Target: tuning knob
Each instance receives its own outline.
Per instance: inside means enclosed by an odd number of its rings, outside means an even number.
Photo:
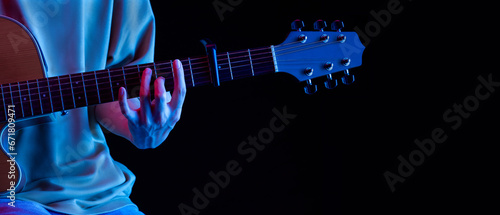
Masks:
[[[302,21],[298,19],[294,21],[291,24],[291,26],[292,30],[301,31],[301,29],[305,26],[303,21]]]
[[[316,91],[317,93],[317,85],[312,84],[312,80],[310,79],[306,81],[306,85],[304,86],[304,90],[306,94],[311,95],[315,93]]]
[[[348,85],[352,84],[355,80],[355,76],[349,73],[349,70],[345,70],[344,72],[344,76],[341,78],[344,85]]]
[[[327,27],[327,25],[326,21],[321,20],[320,18],[319,20],[315,21],[314,24],[314,29],[322,32],[324,31],[323,29]]]
[[[338,82],[335,78],[334,80],[331,74],[329,74],[327,75],[327,79],[324,83],[325,87],[328,89],[333,89],[337,87],[338,86]]]
[[[335,20],[332,24],[331,27],[333,31],[342,32],[340,31],[344,28],[344,24],[343,22],[339,20]]]

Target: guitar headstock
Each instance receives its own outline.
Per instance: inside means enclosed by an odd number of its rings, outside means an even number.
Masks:
[[[282,44],[274,46],[274,52],[277,71],[291,74],[300,81],[306,81],[305,92],[309,94],[316,92],[317,87],[312,83],[312,79],[323,76],[327,78],[323,85],[330,89],[337,86],[337,80],[333,78],[332,73],[343,72],[342,83],[347,84],[351,84],[354,80],[354,76],[349,73],[349,69],[362,65],[362,55],[365,47],[362,44],[358,36],[355,32],[340,32],[344,24],[340,21],[334,21],[331,26],[333,31],[323,31],[327,26],[325,21],[319,20],[314,23],[314,27],[316,31],[301,31],[304,26],[303,22],[299,20],[295,20],[292,24],[293,30]]]

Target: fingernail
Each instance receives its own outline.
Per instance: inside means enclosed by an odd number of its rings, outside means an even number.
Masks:
[[[181,61],[178,59],[174,60],[176,61],[176,64],[177,68],[181,68]]]

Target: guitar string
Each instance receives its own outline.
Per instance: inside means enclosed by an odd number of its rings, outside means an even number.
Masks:
[[[86,93],[73,93],[65,94],[67,93],[62,93],[62,97],[72,96],[72,99],[74,95],[85,94],[82,96],[91,97],[92,97],[92,95],[96,96],[99,94],[91,94],[99,91],[105,91],[109,89],[110,93],[112,88],[116,88],[116,86],[112,86],[108,87],[108,84],[105,84],[106,87],[97,88],[95,84],[91,84],[89,85],[85,85]],[[208,77],[200,77],[196,78],[195,76],[195,81],[200,85],[207,83],[211,83],[211,79],[210,76],[206,76]],[[31,102],[35,102],[40,100],[38,99],[42,97],[38,95],[38,89],[36,88],[29,88],[30,91],[34,90],[37,92],[31,93],[29,91],[28,95],[33,97],[35,97],[31,99]],[[16,101],[23,102],[20,98],[24,96],[21,94],[17,93],[20,91],[18,90],[12,90],[12,93],[16,93],[16,96],[10,97],[6,96],[6,98],[12,100],[16,100],[15,104],[19,103]],[[134,79],[129,79],[129,81],[127,85],[132,85],[133,88],[135,83],[136,86],[141,84],[139,83],[135,82],[131,84],[130,80],[138,80],[141,78],[132,78]],[[60,91],[68,91],[72,89],[70,88],[61,88],[61,90],[54,90],[54,94],[55,93],[61,94]],[[171,80],[173,80],[173,77],[169,79],[170,75],[165,79],[169,81],[167,81],[167,86],[169,86],[173,84]],[[50,89],[48,88],[52,86],[44,86],[42,87],[38,87],[44,89],[43,93],[50,93],[46,91],[45,91]],[[247,74],[239,75],[236,73],[233,77],[250,76]],[[263,64],[268,67],[270,66],[263,63],[255,63],[255,67],[257,67]],[[61,86],[65,86],[65,85],[69,87],[73,83],[61,83]],[[23,91],[28,91],[28,89],[21,89],[21,92],[24,92],[25,100],[26,98],[26,92]],[[170,72],[158,72],[159,75],[172,73]],[[82,86],[76,87],[76,89],[83,88],[83,84]],[[15,89],[20,87],[14,85]],[[240,74],[243,72],[246,72],[241,70]],[[121,84],[124,81],[120,81],[120,85]],[[205,72],[206,75],[208,75],[208,72]],[[225,68],[226,71],[229,68]],[[107,79],[109,79],[106,77],[102,77]],[[56,95],[55,97],[61,97]],[[124,87],[128,87],[130,86],[124,86]],[[262,73],[266,73],[264,72],[259,72]],[[274,70],[274,68],[270,70]],[[122,77],[122,75],[118,76]],[[41,90],[40,94],[42,94]],[[17,94],[19,94],[19,95],[18,97]],[[91,82],[94,83],[94,81]],[[268,72],[270,71],[265,71]]]
[[[69,75],[64,75],[65,77],[59,79],[61,86],[70,85],[73,83],[84,81],[81,87],[87,82],[91,82],[93,84],[87,84],[84,86],[96,86],[95,82],[101,80],[107,80],[112,79],[117,77],[124,78],[123,70],[121,68],[109,71],[111,73],[119,72],[121,74],[113,75],[109,76],[107,70],[101,70],[100,74],[106,74],[105,77],[94,78],[90,78],[86,79],[85,76],[82,81],[82,75],[78,75],[74,77],[70,77],[73,79],[78,79],[79,81],[64,82],[70,79]],[[171,70],[171,67],[165,67],[161,68],[157,68],[157,75],[167,75],[165,79],[170,79],[171,75],[171,71],[164,71],[167,70]],[[26,89],[20,89],[21,94],[26,94],[28,84],[33,85],[36,84],[35,80],[30,83],[24,82],[18,84]],[[138,77],[129,78],[125,80],[132,81],[141,80],[137,72],[131,74],[126,72],[125,76],[129,76],[133,75]],[[51,86],[44,86],[42,87],[31,87],[30,90],[44,89]],[[208,71],[202,71],[200,72],[193,72],[193,75],[208,74]],[[233,69],[237,69],[239,68],[249,66],[247,65],[240,65],[238,66],[232,66]],[[257,62],[253,64],[256,65],[272,62],[273,61],[266,61],[264,62]],[[200,69],[208,68],[208,66],[194,67],[193,70]],[[192,78],[190,73],[185,73],[185,77]],[[92,74],[91,76],[94,76],[92,72],[86,72],[90,74],[83,74],[88,76]],[[69,90],[72,88],[62,88],[61,91],[65,90]],[[13,86],[19,89],[16,82]],[[265,58],[259,58],[254,61],[257,61]],[[45,78],[44,82],[51,78]],[[9,88],[9,85],[1,87]],[[18,92],[20,90],[12,90]],[[37,95],[36,93],[31,95]],[[132,69],[131,67],[127,69]],[[244,72],[243,70],[239,72]],[[18,98],[17,96],[13,98]],[[136,70],[137,68],[133,69]]]
[[[62,109],[63,104],[68,104],[63,101],[63,100],[65,96],[64,95],[61,97],[56,95],[53,101],[59,100],[61,100],[60,105],[55,108],[56,109],[54,112],[54,106],[58,104],[59,104],[59,101],[57,101],[57,103],[52,102],[50,105],[50,109],[46,109],[49,107],[44,107],[44,105],[38,105],[37,101],[41,101],[37,98],[33,99],[30,103],[26,105],[26,107],[22,107],[23,117],[25,117],[25,115],[30,116],[34,116],[42,114],[50,113],[55,112],[62,110],[67,110],[80,107],[87,106],[88,106],[87,102],[86,100],[85,104],[81,104],[82,100],[75,104],[79,104],[68,108]],[[206,78],[203,79],[206,80],[201,83],[199,81],[199,84],[205,83],[211,83],[210,77]],[[18,104],[23,103],[19,98],[19,102],[16,100],[13,104]],[[69,95],[72,97],[71,101],[76,102],[74,95]],[[33,97],[36,97],[37,93],[33,93]],[[85,96],[88,100],[89,96],[87,95],[82,95]],[[274,71],[274,68],[271,68],[270,71]],[[24,114],[24,110],[26,110],[27,114]],[[89,92],[97,91],[97,87],[96,90],[93,90]],[[112,88],[108,88],[104,90],[108,90]],[[107,101],[105,102],[110,102],[114,100],[109,100],[111,101]],[[112,94],[109,91],[108,94]],[[41,113],[44,111],[45,109],[45,113]],[[101,91],[101,89],[98,90]],[[95,93],[94,96],[96,96]],[[31,113],[30,111],[31,108]]]
[[[111,79],[118,77],[122,78],[124,76],[123,72],[131,69],[136,70],[138,66],[132,66],[127,68],[119,68],[109,69],[109,73],[119,72],[121,74],[113,75],[108,75],[108,70],[94,71],[100,75],[105,74],[105,77],[83,79],[88,82],[93,82],[106,79],[106,80]],[[167,71],[163,72],[163,70],[172,70],[172,67],[168,67],[158,68],[158,66],[166,65],[170,65],[170,63],[161,63],[156,65],[157,75],[161,75],[163,74],[171,76],[171,72]],[[208,65],[203,63],[208,63],[208,61],[201,62],[191,63],[193,65],[203,64],[201,67],[193,67],[189,70],[208,69]],[[66,81],[70,79],[70,75],[64,75],[59,77],[59,81],[62,82],[61,85],[70,85],[71,83]],[[262,59],[267,59],[265,58],[257,58],[252,61],[256,61],[255,65],[260,64],[272,62],[273,61],[266,61],[256,62]],[[236,69],[242,67],[248,66],[251,64],[245,64],[243,65],[231,66],[231,68]],[[200,72],[193,72],[192,75],[207,74],[207,71],[202,71]],[[139,73],[134,71],[134,73],[125,73],[125,76],[137,75]],[[23,81],[18,84],[27,88],[28,83]],[[237,64],[249,60],[242,60],[240,61],[232,61],[231,64]],[[71,78],[81,80],[82,75],[78,75]],[[129,80],[139,80],[142,78],[137,77],[126,79]],[[259,53],[253,55],[260,55],[271,54],[271,51],[266,53]],[[83,74],[89,76],[91,73],[93,77],[93,72],[86,72]],[[191,77],[191,73],[185,73],[185,77]],[[46,88],[44,87],[38,87],[34,88],[29,88],[33,90],[40,88]],[[241,56],[234,59],[243,58],[248,58],[244,56]],[[32,80],[31,84],[35,84],[37,80]],[[8,88],[9,86],[2,85],[3,88]],[[27,89],[21,89],[21,92],[29,90]],[[16,86],[18,82],[10,84]],[[218,65],[226,65],[228,64],[221,63]],[[188,65],[184,64],[183,67],[188,67]],[[63,90],[71,89],[69,88],[64,88]],[[46,79],[55,78],[51,77],[49,78],[44,78]],[[88,86],[96,86],[95,84]],[[78,73],[74,74],[70,74],[73,76]],[[218,60],[223,60],[222,58]],[[150,65],[153,66],[153,64]]]
[[[40,96],[38,92],[39,88],[44,90],[39,92],[42,94],[48,94],[49,92],[59,94],[54,97],[60,97],[60,92],[71,91],[71,84],[76,82],[74,81],[71,83],[60,83],[61,89],[52,90],[48,88],[54,87],[54,85],[49,86],[35,87],[28,89],[25,82],[22,86],[26,89],[20,89],[19,91],[19,86],[16,84],[10,86],[11,89],[13,87],[17,89],[10,90],[10,89],[6,89],[4,94],[8,95],[3,99],[12,100],[21,101],[24,96],[25,99],[29,96],[34,97],[30,100],[33,102],[39,101]],[[109,90],[116,88],[116,86],[112,86],[105,82],[106,87],[99,87],[99,85],[93,84],[85,84],[86,80],[85,79],[82,85],[77,87],[73,87],[73,89],[82,89],[84,88],[83,84],[85,85],[86,93],[82,92],[74,93],[62,93],[62,97],[71,96],[81,94],[92,95],[91,93],[97,92],[99,90],[99,92]],[[211,83],[210,75],[206,77],[196,77],[194,78],[197,84],[200,85],[207,83]],[[139,80],[141,78],[137,77],[128,79],[127,86],[119,85],[121,87],[135,87],[141,84],[138,82],[129,82]],[[172,84],[173,77],[168,76],[166,79],[166,83],[167,87],[171,82]],[[171,74],[171,72],[159,72],[158,75]],[[263,63],[257,63],[253,65],[257,67]],[[242,75],[235,74],[234,77],[241,77]],[[124,81],[118,81],[119,84],[125,84]],[[17,95],[9,96],[10,92],[11,92]],[[190,79],[186,79],[185,82],[188,83]],[[96,80],[88,80],[94,83]],[[208,75],[210,73],[206,72],[204,74]],[[81,76],[78,76],[79,80],[81,80]],[[108,79],[108,77],[103,77],[103,79]],[[32,93],[27,91],[36,91]],[[187,76],[191,78],[189,73]],[[118,76],[123,77],[123,74]],[[32,85],[36,84],[34,81]],[[25,100],[22,102],[29,102]],[[9,86],[4,87],[9,88]],[[97,97],[97,93],[95,94]],[[189,85],[186,86],[190,87]]]
[[[98,78],[96,79],[105,79],[117,77],[122,77],[124,68],[119,68],[109,69],[109,72],[120,72],[120,74],[113,76]],[[294,51],[277,54],[276,53],[284,50],[275,50],[275,55],[278,56],[295,52],[301,51],[306,49],[299,49]],[[264,52],[262,53],[253,54],[253,56],[272,54],[272,52]],[[230,64],[235,64],[248,61],[248,60],[235,61],[233,60]],[[59,80],[65,81],[70,78],[69,75],[63,75],[69,77],[64,77]],[[163,65],[170,65],[170,62],[166,62],[163,63],[156,64],[160,66]],[[204,66],[198,67],[191,68],[192,70],[204,68],[209,66]],[[233,59],[244,58],[248,58],[248,55],[236,57]],[[201,58],[188,59],[192,61],[200,59],[206,59],[206,56]],[[321,40],[316,42],[304,45],[310,45],[316,43],[323,43]],[[195,64],[206,63],[207,61],[202,62],[191,63],[191,65]],[[249,64],[240,65],[240,67],[245,66],[252,64],[258,64],[256,63],[251,63]],[[108,70],[101,70],[98,72],[108,73]],[[255,58],[251,61],[256,61],[264,58]],[[206,70],[201,72],[193,73],[194,74],[206,73]],[[165,67],[159,69],[172,69],[172,67]],[[126,69],[135,69],[136,66],[132,66]],[[221,63],[218,65],[227,65],[230,63]],[[18,83],[24,86],[29,83]],[[269,47],[259,49],[264,50],[269,49]],[[248,53],[248,51],[242,51],[239,53]],[[228,54],[221,54],[217,56],[225,56]],[[89,81],[95,81],[95,79],[86,79]],[[264,61],[263,63],[273,62],[271,61]],[[314,46],[307,49],[315,48],[318,46]],[[63,83],[60,85],[67,84],[71,84],[69,83]],[[149,64],[143,64],[142,67]],[[238,66],[232,67],[230,68],[237,68]],[[186,76],[190,76],[190,74],[186,74]],[[186,59],[180,61],[186,61]],[[233,52],[229,54],[234,54]],[[78,76],[74,78],[79,78]],[[320,45],[323,46],[323,44]],[[140,66],[142,65],[137,65]],[[165,73],[166,74],[169,72]],[[127,74],[130,75],[132,74]]]
[[[71,107],[62,109],[63,105],[62,104],[66,105],[69,104],[63,101],[63,100],[65,96],[62,96],[58,95],[53,98],[53,102],[50,103],[50,108],[46,107],[44,107],[43,103],[42,105],[38,105],[38,104],[40,100],[36,99],[30,100],[32,101],[23,108],[23,107],[16,106],[21,109],[21,112],[23,112],[23,117],[35,116],[38,115],[42,114],[46,114],[63,110],[67,110],[76,108],[81,107],[88,106],[87,104],[83,105],[79,105],[82,101],[78,101],[76,106],[71,105],[72,104],[74,99],[72,95],[71,94],[72,98],[70,102]],[[17,100],[13,103],[16,104],[27,103],[27,101],[23,102],[19,100]],[[202,82],[204,84],[211,83],[211,81],[209,78]],[[27,114],[24,114],[24,110],[26,110]],[[56,105],[60,105],[55,108],[53,107]],[[43,110],[46,110],[45,113],[42,113]],[[111,101],[107,101],[105,102],[110,102],[114,100],[109,100]],[[108,94],[111,94],[111,91],[109,91]],[[54,92],[58,94],[61,92]],[[94,94],[95,97],[98,94]],[[37,108],[39,109],[34,109]]]
[[[298,49],[293,51],[283,53],[279,53],[283,51],[287,49],[275,50],[275,56],[279,56],[291,53],[309,49],[319,47],[319,46],[314,46],[306,48],[302,49]],[[107,79],[113,77],[119,77],[117,76],[123,77],[123,71],[124,67],[120,68],[110,69],[109,72],[120,72],[122,73],[115,76],[106,77],[102,77],[102,79]],[[320,46],[329,45],[321,41],[317,41],[317,42],[301,45],[304,46],[309,46],[316,43],[323,43]],[[266,51],[267,52],[259,53],[254,53],[253,56],[272,54],[272,52]],[[206,59],[206,55],[205,57],[188,59],[182,60],[180,61],[186,61],[188,60],[195,61],[199,59]],[[255,64],[255,65],[267,63],[271,62],[273,61],[262,61],[264,62],[256,63],[252,63],[252,62],[249,64]],[[230,64],[236,64],[240,62],[244,62],[249,60],[234,61],[234,60]],[[158,64],[159,66],[164,65],[171,65],[171,62],[166,62],[164,63],[160,63]],[[246,54],[245,56],[242,56],[234,57],[234,59],[245,58],[249,57]],[[233,52],[228,54],[243,53],[248,53],[248,49],[247,51]],[[248,64],[243,64],[245,65],[235,66],[236,67],[231,66],[231,68],[236,68],[250,65]],[[207,66],[202,66],[204,67],[199,67],[191,68],[191,70],[209,67]],[[35,97],[37,97],[38,93],[29,93],[27,94],[32,95]],[[20,96],[15,96],[10,99],[16,99],[22,97],[21,93]],[[266,50],[270,48],[271,47],[263,47],[265,48],[260,48],[261,51],[262,50]],[[20,86],[22,84],[24,87],[30,83],[19,83]],[[167,67],[163,68],[160,68],[160,70],[165,69],[172,69],[172,67]],[[195,73],[192,74],[198,74],[202,73],[206,74],[206,70],[201,72]],[[97,80],[92,78],[86,81],[91,81],[93,82]],[[71,83],[61,83],[61,85],[71,85]],[[227,56],[227,52],[226,54],[219,54],[218,56]],[[228,65],[229,63],[220,63],[220,65]],[[192,80],[191,73],[190,75],[189,73],[184,76],[189,76]],[[42,88],[43,87],[37,87],[37,88],[33,88],[29,90],[34,90],[38,88]],[[28,91],[28,89],[22,89],[19,91]],[[207,63],[205,62],[198,62],[194,64]],[[259,50],[259,49],[258,49],[254,49],[249,51],[257,52],[254,50]],[[104,73],[108,73],[108,70],[104,71],[100,70]],[[33,101],[38,101],[38,99],[36,98],[31,100]],[[97,86],[99,85],[88,85],[90,87]],[[136,70],[134,69],[136,68],[130,67],[126,69],[132,69]],[[145,65],[138,65],[137,67],[143,66],[148,64],[143,64]],[[64,79],[68,79],[71,77],[67,76],[69,77],[64,77]],[[295,60],[295,64],[301,63],[296,61]],[[130,80],[139,79],[141,78],[134,78]],[[169,74],[169,72],[168,71],[163,74]],[[66,88],[63,90],[67,90],[71,88]],[[295,48],[297,47],[290,47],[292,48],[288,48],[288,49]],[[258,57],[255,61],[256,61],[260,59]],[[111,88],[106,88],[109,90],[113,87],[109,87]],[[79,76],[75,78],[79,78],[82,76]],[[82,79],[83,82],[86,79]],[[62,95],[65,96],[69,96],[67,95]],[[277,51],[278,53],[279,54],[276,54]],[[157,74],[161,74],[161,72]],[[169,79],[171,78],[167,78],[165,79]],[[85,87],[87,88],[87,84]],[[93,90],[89,91],[92,92]],[[2,87],[4,87],[3,84]],[[79,87],[80,88],[84,86]],[[191,65],[193,64],[192,62]],[[18,91],[20,90],[15,90]]]
[[[322,41],[316,41],[312,43],[304,43],[302,45],[286,48],[282,48],[278,50],[275,49],[275,55],[278,52],[293,48],[302,47],[302,46],[313,45],[318,43],[322,45],[329,45],[332,43],[340,43],[340,41],[333,41],[328,44]],[[292,42],[284,44],[276,45],[274,46],[275,48],[283,46],[296,45],[294,44],[302,43],[301,41],[294,41],[296,42]],[[262,50],[267,50],[271,47],[270,46],[267,46],[258,48],[252,49],[250,49],[250,51],[255,52]],[[228,54],[231,54],[229,55],[239,54],[241,53],[246,54],[248,53],[248,49],[246,50],[235,51]],[[199,57],[191,58],[191,60],[205,59],[208,57],[206,56],[202,56],[204,57]],[[217,57],[225,57],[227,56],[227,52],[225,53],[217,54]],[[242,56],[240,57],[245,57],[246,55]],[[271,53],[273,52],[269,52],[267,53]],[[170,62],[166,62],[167,64]]]
[[[276,52],[279,52],[284,51],[288,49],[300,47],[313,45],[318,43],[322,45],[320,46],[326,45],[330,45],[333,43],[340,43],[340,41],[333,41],[328,44],[322,41],[316,41],[312,43],[305,43],[299,46],[297,46],[286,48],[282,48],[278,50],[275,49],[275,54],[278,55],[283,55]],[[303,43],[300,41],[294,41],[296,42],[292,42],[284,44],[277,45],[273,46],[276,48],[277,47],[293,45],[299,43]],[[270,46],[266,46],[260,48],[250,49],[251,52],[256,52],[261,50],[265,50],[268,51],[269,48],[270,50]],[[235,51],[228,54],[232,55],[243,53],[246,54],[248,53],[248,49],[246,50]],[[207,56],[202,56],[204,57],[200,57],[190,58],[190,60],[193,61],[191,60],[207,59]],[[217,54],[217,57],[225,57],[227,56],[227,52],[225,53]],[[250,55],[269,54],[273,52],[263,52],[265,53],[252,54]],[[248,55],[244,55],[239,57],[235,58],[246,58],[247,56]],[[164,63],[160,63],[163,64],[170,64],[170,62],[166,62]],[[293,52],[289,52],[291,53],[295,52],[294,50]],[[287,53],[282,53],[285,54],[289,54]],[[187,59],[183,60],[186,61]]]
[[[15,99],[19,99],[27,94],[35,98],[30,100],[35,101],[39,101],[39,95],[37,91],[44,88],[43,93],[49,93],[45,90],[49,90],[50,83],[46,86],[40,87],[33,87],[27,90],[28,84],[24,83],[21,85],[27,89],[20,89],[19,91],[20,86],[13,85],[13,87],[18,89],[11,90],[13,94],[14,92],[17,95],[11,97],[6,96],[7,100],[9,97],[11,100]],[[85,87],[86,90],[89,89],[86,95],[88,97],[90,93],[98,92],[97,91],[99,84],[95,85],[94,82],[96,80],[88,79],[90,80],[83,79],[78,79],[83,81],[81,86],[72,88],[75,89],[84,88],[83,84],[90,81],[92,84],[86,84]],[[140,85],[140,82],[130,82],[132,81],[136,81],[141,79],[138,77],[135,78],[129,78],[129,83],[125,85],[124,81],[119,81],[118,85],[122,83],[124,84],[119,86],[130,87],[134,87],[134,85]],[[198,85],[205,83],[211,83],[210,76],[206,77],[196,77],[194,78]],[[69,88],[61,88],[61,90],[54,90],[54,92],[67,91],[71,90],[71,85],[76,82],[69,83],[60,83],[61,87],[66,86]],[[167,80],[167,84],[172,83],[173,77],[171,79],[170,76],[171,72],[165,71],[167,72],[162,72],[160,68],[160,72],[156,73],[159,75],[170,75],[165,78]],[[242,71],[238,72],[234,72],[233,75],[234,77],[249,76],[247,71]],[[269,62],[262,62],[260,63],[254,63],[254,66],[257,68],[262,65],[267,67],[271,67],[267,63]],[[99,88],[99,91],[111,90],[112,88],[116,88],[116,86],[107,87],[108,85],[106,82],[104,89],[103,87]],[[84,94],[80,92],[81,93],[71,93],[69,94],[63,93],[62,97],[68,96],[72,96],[75,94]],[[190,74],[186,74],[187,78],[188,82],[193,78]],[[233,68],[243,67],[249,65],[242,65],[240,66],[236,66]],[[121,74],[113,77],[123,77],[123,74]],[[203,74],[207,75],[209,74],[206,70]],[[35,90],[34,94],[30,92],[26,93],[28,91],[32,91]],[[102,77],[102,79],[110,79],[107,77]],[[225,68],[223,69],[227,70],[230,68]],[[264,73],[263,71],[259,73]],[[81,78],[81,76],[76,77]],[[35,84],[34,82],[30,84]],[[42,94],[42,91],[39,93]]]

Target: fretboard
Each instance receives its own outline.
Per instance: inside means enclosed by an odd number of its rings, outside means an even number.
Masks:
[[[165,88],[169,91],[174,89],[173,61],[163,61],[165,62],[152,63],[79,73],[6,84],[0,85],[1,94],[0,103],[0,122],[4,122],[11,118],[8,114],[14,113],[8,109],[15,111],[15,118],[21,118],[37,116],[76,108],[117,101],[119,88],[125,86],[130,98],[138,97],[141,83],[141,76],[144,69],[149,68],[153,71],[151,84],[157,78],[161,76],[165,78]],[[232,52],[218,53],[217,58],[219,79],[221,83],[238,79],[276,72],[272,47],[263,47]],[[204,86],[213,83],[207,57],[201,57],[182,59],[185,77],[186,87],[192,87]]]

